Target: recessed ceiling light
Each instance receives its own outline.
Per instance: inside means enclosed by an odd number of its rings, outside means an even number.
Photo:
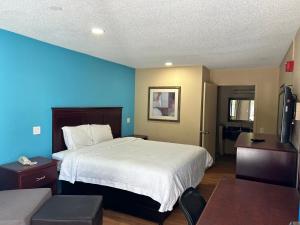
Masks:
[[[104,30],[100,28],[92,28],[92,30],[91,30],[93,34],[98,35],[103,35],[104,34]]]
[[[171,62],[167,62],[166,61],[165,66],[169,67],[173,65],[173,63]]]

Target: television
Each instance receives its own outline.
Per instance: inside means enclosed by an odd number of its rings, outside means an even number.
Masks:
[[[277,131],[281,143],[287,143],[290,141],[291,131],[293,121],[294,117],[294,111],[296,99],[295,94],[294,96],[290,87],[286,85],[282,85],[280,91],[279,97],[278,112]]]

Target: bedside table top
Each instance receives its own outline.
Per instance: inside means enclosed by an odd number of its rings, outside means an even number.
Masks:
[[[137,134],[133,134],[132,137],[140,138],[145,139],[143,138],[148,138],[148,136],[146,135]]]
[[[13,171],[19,173],[25,172],[37,169],[39,169],[51,166],[56,166],[57,161],[53,160],[43,157],[34,157],[29,159],[32,161],[36,161],[39,162],[35,165],[29,166],[24,166],[18,162],[14,162],[6,164],[0,165],[0,167],[5,169]]]

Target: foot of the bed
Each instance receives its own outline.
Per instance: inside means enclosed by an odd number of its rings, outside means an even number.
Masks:
[[[170,213],[169,211],[162,213],[158,211],[160,204],[149,197],[122,190],[104,186],[89,184],[78,182],[74,184],[70,184],[69,182],[61,181],[62,194],[69,195],[77,195],[75,194],[84,195],[103,195],[103,207],[109,209],[125,213],[142,218],[148,220],[152,221],[159,225],[163,225],[164,221]]]

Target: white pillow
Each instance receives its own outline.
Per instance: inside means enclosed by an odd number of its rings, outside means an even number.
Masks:
[[[91,135],[90,126],[91,125],[81,125],[79,126],[73,126],[75,127],[70,126],[66,126],[62,128],[63,132],[63,134],[66,146],[67,146],[68,150],[73,150],[88,146],[92,145],[93,144],[93,140]]]
[[[105,141],[112,140],[113,138],[113,137],[110,125],[104,125],[92,124],[91,126],[90,124],[91,133],[93,141],[93,144],[96,144]]]

